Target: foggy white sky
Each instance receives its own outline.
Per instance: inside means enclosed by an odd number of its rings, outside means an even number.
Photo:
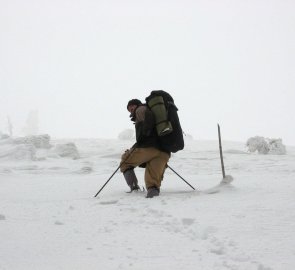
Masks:
[[[39,133],[47,133],[53,137],[116,137],[120,131],[132,127],[125,104],[132,98],[144,99],[152,89],[164,89],[172,94],[179,109],[183,130],[197,139],[217,139],[217,122],[221,125],[223,139],[245,141],[250,137],[258,135],[272,138],[281,137],[285,144],[295,145],[294,115],[295,87],[295,1],[291,0],[190,0],[150,0],[146,1],[92,0],[0,0],[0,130],[7,133],[6,116],[10,116],[15,135],[19,135],[31,110],[39,110]]]

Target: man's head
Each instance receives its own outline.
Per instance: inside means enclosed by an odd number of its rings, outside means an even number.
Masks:
[[[140,100],[136,99],[132,99],[128,102],[127,106],[127,110],[132,114],[133,114],[135,110],[138,106],[142,105],[142,102]]]

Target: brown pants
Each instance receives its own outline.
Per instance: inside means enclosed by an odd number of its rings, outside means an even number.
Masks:
[[[157,149],[152,147],[147,148],[137,148],[128,150],[122,155],[121,160],[121,164],[120,168],[121,172],[123,172],[131,168],[134,168],[140,165],[144,164],[146,165],[145,170],[145,184],[147,189],[154,186],[160,188],[166,166],[168,161],[170,157],[168,154]]]

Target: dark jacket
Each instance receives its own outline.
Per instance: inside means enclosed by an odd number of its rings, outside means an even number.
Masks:
[[[159,149],[159,145],[158,138],[155,127],[155,121],[154,116],[150,109],[145,105],[142,105],[136,108],[134,115],[135,125],[136,140],[136,144],[135,146],[139,148],[154,147]]]
[[[171,152],[169,151],[164,150],[161,146],[159,138],[157,134],[154,115],[153,114],[151,110],[144,104],[139,106],[138,106],[134,113],[135,114],[131,116],[135,123],[136,143],[134,144],[132,148],[136,147],[139,148],[155,147],[156,148],[171,155]]]

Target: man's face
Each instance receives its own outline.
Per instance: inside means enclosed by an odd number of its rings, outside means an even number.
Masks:
[[[132,116],[134,112],[137,107],[137,105],[129,105],[128,108],[128,110],[131,114]]]

